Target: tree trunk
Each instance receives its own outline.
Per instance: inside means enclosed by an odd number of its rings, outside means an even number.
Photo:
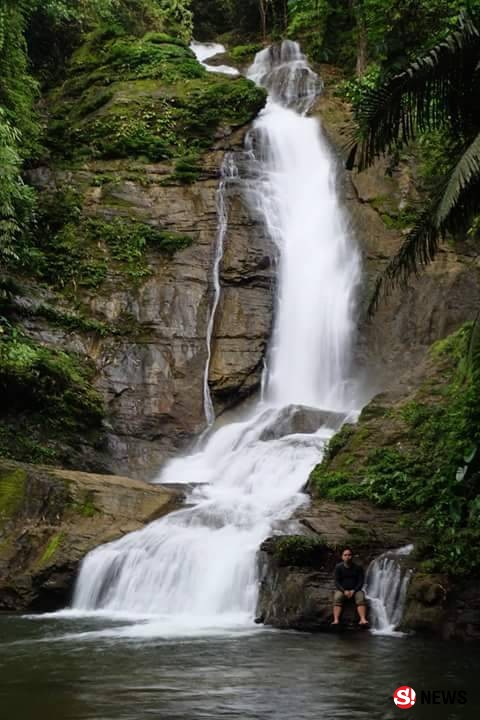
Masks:
[[[368,63],[368,41],[367,30],[363,5],[363,0],[350,0],[350,6],[354,16],[356,24],[357,42],[357,52],[356,73],[357,77],[362,77]]]
[[[261,22],[262,30],[262,34],[265,41],[266,38],[266,31],[267,9],[267,4],[268,0],[259,0],[259,6]]]

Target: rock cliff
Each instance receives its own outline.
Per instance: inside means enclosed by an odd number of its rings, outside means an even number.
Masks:
[[[42,420],[34,423],[28,406],[19,423],[19,412],[6,414],[3,427],[4,453],[16,459],[50,462],[101,472],[118,472],[149,479],[156,474],[164,461],[187,444],[204,426],[203,379],[207,356],[206,330],[213,294],[213,259],[217,235],[217,196],[224,153],[241,153],[246,128],[264,102],[264,93],[244,78],[226,78],[206,72],[184,45],[161,34],[150,33],[141,39],[116,40],[88,38],[72,58],[65,82],[43,100],[47,122],[48,161],[30,170],[29,180],[40,192],[39,222],[23,267],[7,276],[0,291],[4,312],[25,346],[64,352],[89,368],[89,381],[104,405],[104,418],[94,437],[77,423],[77,431],[69,436],[49,416],[48,394]],[[272,306],[270,259],[273,252],[238,187],[231,187],[226,196],[229,223],[221,272],[222,294],[214,329],[209,380],[217,412],[235,404],[259,387],[265,345],[270,333]],[[36,452],[19,439],[27,435],[36,441]]]

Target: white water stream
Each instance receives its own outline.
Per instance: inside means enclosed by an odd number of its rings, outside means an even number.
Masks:
[[[201,43],[194,41],[190,45],[191,50],[194,52],[199,62],[210,72],[215,72],[234,76],[239,75],[239,71],[235,68],[230,66],[223,65],[212,66],[205,62],[212,57],[226,52],[226,48],[222,45],[218,43]]]
[[[207,348],[207,356],[204,374],[203,391],[205,416],[207,423],[207,431],[213,424],[215,420],[215,413],[208,381],[212,350],[211,346],[216,314],[221,295],[220,268],[224,251],[224,242],[228,226],[228,214],[226,196],[227,185],[239,175],[232,154],[227,152],[222,165],[220,185],[217,194],[217,213],[218,223],[217,236],[214,250],[213,273],[213,281],[214,295],[208,318],[206,342]]]
[[[287,521],[307,497],[301,492],[312,467],[320,460],[325,442],[348,414],[357,408],[350,378],[351,349],[354,333],[354,298],[360,271],[358,251],[352,243],[337,200],[334,163],[318,122],[305,116],[322,87],[317,77],[309,68],[296,43],[286,41],[281,47],[260,52],[248,75],[269,90],[269,103],[253,126],[248,149],[259,181],[247,194],[254,212],[259,213],[278,248],[278,294],[273,335],[264,385],[264,397],[243,421],[227,424],[211,434],[203,449],[169,463],[157,481],[163,483],[199,483],[189,495],[187,507],[90,553],[83,562],[74,597],[75,610],[153,616],[167,628],[187,632],[209,627],[219,628],[250,625],[254,616],[257,596],[256,554],[262,540]],[[219,296],[218,269],[227,218],[225,207],[220,204],[216,260],[216,304]]]
[[[411,553],[414,545],[408,545],[397,550],[384,553],[374,560],[369,566],[366,576],[366,592],[369,602],[372,628],[376,634],[389,635],[403,635],[396,630],[402,621],[408,586],[411,576],[411,570],[403,567],[400,561]]]

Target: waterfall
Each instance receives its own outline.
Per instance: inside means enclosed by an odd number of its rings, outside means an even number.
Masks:
[[[213,273],[213,282],[214,294],[207,325],[206,341],[207,347],[207,357],[204,375],[203,390],[205,417],[209,428],[215,420],[215,413],[208,382],[211,357],[211,344],[215,321],[216,313],[220,299],[221,292],[220,275],[220,268],[224,250],[224,242],[228,226],[228,214],[226,200],[227,184],[238,176],[237,169],[232,154],[227,152],[222,165],[221,174],[221,180],[217,194],[217,206],[218,228],[214,252]]]
[[[390,551],[383,554],[370,563],[366,576],[366,593],[369,600],[372,619],[372,630],[378,634],[395,634],[397,628],[402,620],[408,586],[412,570],[404,568],[399,560],[409,555],[413,549],[413,545],[409,545],[394,551]]]
[[[202,448],[172,460],[157,479],[159,483],[194,483],[186,507],[112,543],[97,548],[84,559],[75,589],[74,608],[83,611],[119,612],[154,617],[183,633],[203,627],[225,628],[252,624],[258,592],[256,556],[260,543],[309,499],[301,492],[310,471],[321,457],[327,441],[356,406],[350,378],[355,288],[359,278],[359,254],[351,240],[337,200],[335,166],[318,122],[305,116],[321,89],[320,81],[307,64],[297,44],[286,40],[281,46],[260,52],[248,75],[269,90],[269,101],[252,128],[246,155],[251,163],[250,181],[244,184],[245,198],[254,213],[258,213],[278,249],[278,290],[273,335],[263,380],[263,395],[245,417],[213,430]],[[216,258],[220,257],[225,205],[219,202],[219,229]]]
[[[270,235],[278,247],[280,257],[276,321],[270,358],[268,398],[276,404],[297,403],[335,409],[351,408],[353,400],[348,398],[351,345],[354,334],[354,293],[359,277],[359,259],[352,246],[339,205],[335,185],[334,163],[316,120],[305,117],[322,88],[319,78],[311,71],[296,42],[286,41],[279,47],[274,46],[259,53],[249,72],[249,77],[269,89],[270,101],[254,127],[254,147],[258,146],[264,166],[269,170],[266,186],[258,197],[261,213]]]
[[[198,61],[205,67],[207,71],[220,73],[222,74],[235,76],[239,74],[239,71],[235,68],[225,65],[212,66],[205,62],[207,59],[226,52],[226,48],[222,45],[218,43],[200,43],[196,41],[192,41],[190,48],[194,53]]]

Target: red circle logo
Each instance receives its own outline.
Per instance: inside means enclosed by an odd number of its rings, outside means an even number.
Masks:
[[[415,704],[416,700],[416,694],[412,687],[406,686],[401,686],[394,692],[393,697],[394,702],[397,707],[401,709],[408,709],[412,708]]]

